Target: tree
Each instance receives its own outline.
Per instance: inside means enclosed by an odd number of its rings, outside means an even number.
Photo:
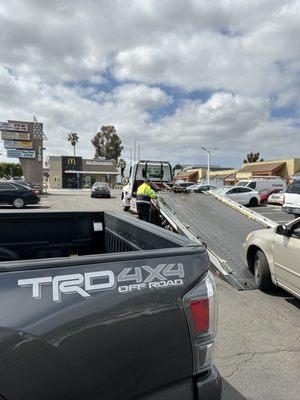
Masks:
[[[75,149],[77,144],[79,140],[79,137],[77,133],[72,132],[68,134],[68,140],[71,144],[73,146],[74,152],[74,158],[76,155],[76,149]]]
[[[117,160],[120,155],[123,148],[121,140],[117,134],[115,127],[111,125],[102,126],[100,130],[94,137],[91,142],[95,148],[95,158],[101,158]]]
[[[20,178],[23,174],[21,167],[19,163],[15,164],[16,163],[8,163],[2,162],[4,163],[0,163],[0,178],[10,179],[16,177]]]
[[[258,161],[264,161],[263,160],[262,158],[259,160],[260,154],[259,152],[255,153],[250,152],[252,153],[247,154],[246,159],[244,159],[244,163],[254,163]]]
[[[173,168],[173,171],[178,170],[182,170],[183,168],[183,166],[177,163]]]
[[[124,159],[120,159],[118,163],[118,166],[121,170],[121,174],[122,178],[124,177],[124,173],[126,166],[126,161]]]

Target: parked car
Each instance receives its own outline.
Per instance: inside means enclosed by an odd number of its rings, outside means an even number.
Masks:
[[[0,213],[0,305],[0,398],[11,400],[115,400],[149,399],[221,400],[221,378],[213,362],[214,347],[217,325],[216,288],[206,247],[179,235],[131,217],[101,212],[43,212],[37,213]]]
[[[35,189],[40,192],[39,193],[39,194],[43,194],[44,192],[43,185],[31,182],[32,181],[20,180],[22,179],[18,179],[16,180],[11,180],[11,181],[20,185],[22,185],[26,187]]]
[[[256,191],[247,187],[240,187],[234,186],[234,187],[219,189],[221,190],[217,190],[217,194],[228,198],[242,205],[246,205],[251,207],[255,207],[259,205],[260,199],[259,193]]]
[[[284,197],[284,200],[282,210],[288,213],[293,214],[296,216],[300,216],[300,180],[296,180],[290,184],[286,190]]]
[[[268,197],[267,203],[270,204],[274,204],[281,205],[282,207],[284,200],[285,192],[280,191],[272,194]]]
[[[175,185],[174,183],[172,190],[176,193],[183,193],[187,192],[188,188],[189,188],[196,185],[198,183],[194,182],[181,182],[175,181]]]
[[[187,192],[194,193],[200,193],[211,190],[217,189],[217,187],[213,185],[203,184],[194,184],[196,185],[188,186],[186,189]]]
[[[266,204],[268,200],[269,196],[272,196],[270,195],[278,193],[282,190],[278,189],[263,189],[259,191],[260,200],[260,204]]]
[[[111,196],[111,192],[109,186],[106,182],[95,182],[91,190],[91,196],[92,198],[97,197],[105,197],[110,198]]]
[[[300,299],[300,265],[299,261],[300,247],[300,217],[286,225],[279,225],[274,229],[263,229],[252,232],[248,235],[244,244],[244,259],[246,264],[254,274],[256,283],[259,289],[266,291],[271,290],[273,284],[281,287]]]
[[[35,189],[27,187],[15,182],[7,181],[0,181],[0,203],[5,204],[14,205],[12,206],[19,209],[24,207],[29,204],[36,204],[40,202],[39,192]]]

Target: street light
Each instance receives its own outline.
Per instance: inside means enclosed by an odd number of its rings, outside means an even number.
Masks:
[[[201,146],[202,150],[204,150],[207,154],[207,185],[211,184],[210,183],[210,155],[212,152],[217,150],[217,148],[207,149],[203,146]]]

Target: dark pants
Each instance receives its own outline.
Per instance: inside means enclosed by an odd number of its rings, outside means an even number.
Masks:
[[[149,222],[150,220],[150,203],[138,202],[135,204],[137,205],[137,209],[138,215],[140,219]]]

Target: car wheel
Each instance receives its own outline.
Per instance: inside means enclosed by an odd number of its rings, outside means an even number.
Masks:
[[[130,206],[124,206],[123,209],[126,213],[127,212],[130,210]]]
[[[21,197],[17,197],[13,200],[12,204],[14,208],[20,209],[25,207],[25,200]]]
[[[251,198],[250,203],[249,201],[249,206],[252,207],[257,207],[258,205],[258,199],[256,198]]]
[[[254,272],[255,282],[258,288],[263,291],[271,291],[273,286],[272,282],[271,277],[268,261],[264,253],[260,250],[259,249],[256,253],[254,261]]]

